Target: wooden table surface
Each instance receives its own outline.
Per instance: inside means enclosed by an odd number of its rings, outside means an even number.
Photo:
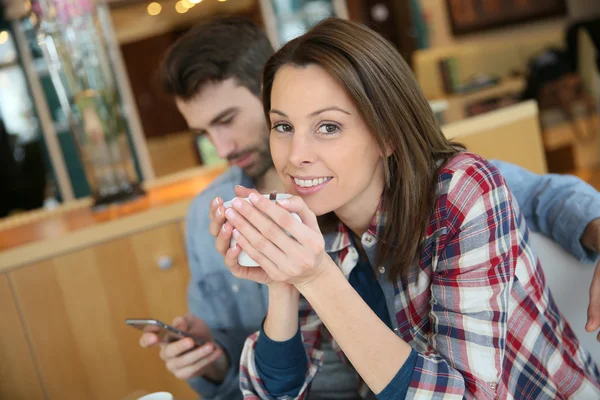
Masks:
[[[10,250],[28,244],[56,238],[66,234],[143,212],[192,198],[204,189],[219,175],[224,171],[224,167],[205,169],[196,176],[190,177],[171,183],[147,189],[145,196],[124,204],[110,206],[102,211],[94,211],[88,206],[81,207],[58,213],[49,213],[47,217],[43,216],[32,222],[17,225],[0,231],[0,252]]]

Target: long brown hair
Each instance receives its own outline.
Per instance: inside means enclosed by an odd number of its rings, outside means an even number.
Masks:
[[[263,102],[266,118],[271,108],[271,91],[276,72],[284,65],[306,66],[312,64],[320,66],[341,84],[352,98],[375,137],[382,154],[386,154],[386,149],[391,149],[392,153],[384,164],[385,177],[384,204],[387,215],[386,223],[379,241],[378,262],[385,261],[388,266],[389,278],[393,280],[407,274],[417,255],[422,237],[433,209],[437,167],[459,152],[460,148],[445,138],[427,101],[421,91],[408,65],[394,47],[378,34],[359,24],[340,19],[330,18],[318,24],[305,34],[289,42],[272,56],[266,63],[263,75]]]

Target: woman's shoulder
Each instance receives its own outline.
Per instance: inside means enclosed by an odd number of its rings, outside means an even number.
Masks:
[[[438,196],[451,193],[458,189],[462,195],[469,194],[479,194],[505,186],[504,180],[497,168],[486,159],[476,154],[467,152],[461,152],[449,160],[441,166],[438,172],[437,182],[438,186]]]
[[[440,173],[453,173],[462,171],[466,171],[476,169],[480,169],[484,170],[490,168],[496,171],[496,169],[489,161],[482,157],[476,154],[465,151],[463,151],[451,158],[444,164],[440,167]]]
[[[510,199],[510,194],[503,177],[495,166],[485,159],[474,153],[462,152],[449,160],[439,168],[435,191],[436,197],[434,202],[437,215],[449,217],[454,214],[464,215],[486,210],[502,204]]]

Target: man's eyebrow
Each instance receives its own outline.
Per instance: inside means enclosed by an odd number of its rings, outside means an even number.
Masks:
[[[231,107],[224,110],[218,114],[210,121],[209,125],[212,125],[216,124],[222,119],[229,114],[230,114],[239,110],[239,107]]]

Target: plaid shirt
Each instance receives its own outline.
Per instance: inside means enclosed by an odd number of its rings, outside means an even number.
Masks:
[[[391,283],[385,279],[384,267],[376,268],[398,336],[419,353],[406,398],[483,399],[560,399],[565,398],[600,399],[600,374],[589,354],[583,349],[554,302],[545,282],[544,274],[530,243],[528,228],[502,177],[492,165],[475,155],[463,152],[440,169],[436,185],[436,202],[421,246],[419,263],[408,276]],[[322,363],[321,340],[331,340],[335,350],[340,348],[306,301],[302,299],[300,313],[301,330],[310,363],[305,382],[297,398],[306,399],[312,381]],[[241,359],[240,386],[246,399],[272,399],[263,386],[254,362],[254,349],[258,334],[248,337]],[[326,236],[327,252],[347,277],[359,258],[346,228],[341,223],[337,232]],[[385,224],[385,212],[380,206],[368,231],[362,236],[362,243],[373,265],[377,239]],[[358,391],[364,398],[369,394],[364,381]],[[339,351],[340,358],[346,362],[343,352]]]

